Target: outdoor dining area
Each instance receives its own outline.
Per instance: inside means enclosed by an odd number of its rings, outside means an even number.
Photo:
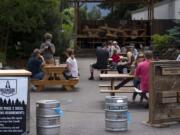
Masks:
[[[180,16],[179,12],[180,0],[45,0],[41,1],[13,0],[3,0],[0,4],[0,116],[0,135],[122,135],[180,135],[180,129],[180,31]]]

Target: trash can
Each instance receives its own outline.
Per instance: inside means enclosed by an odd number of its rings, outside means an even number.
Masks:
[[[127,97],[123,96],[106,96],[105,103],[105,127],[107,131],[127,131],[128,127],[127,119],[128,105],[128,101]]]
[[[60,133],[60,102],[56,100],[41,100],[36,103],[36,123],[37,131],[37,135],[59,135]]]

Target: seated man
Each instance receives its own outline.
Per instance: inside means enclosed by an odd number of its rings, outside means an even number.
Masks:
[[[103,46],[102,47],[98,47],[96,50],[96,52],[97,62],[93,64],[90,65],[90,71],[91,75],[89,79],[89,80],[93,80],[94,78],[94,70],[92,69],[106,69],[108,64],[109,53],[107,48],[107,44],[103,44]]]
[[[66,61],[67,65],[67,69],[65,70],[63,74],[66,79],[77,78],[78,76],[78,67],[76,59],[74,55],[74,50],[72,49],[67,49],[67,54],[66,54],[68,57]]]
[[[30,58],[29,59],[27,64],[27,68],[32,74],[32,76],[30,76],[34,79],[38,79],[39,80],[43,79],[44,74],[41,69],[42,66],[45,65],[45,61],[43,57],[40,53],[40,50],[38,49],[34,49],[33,53],[32,53]]]

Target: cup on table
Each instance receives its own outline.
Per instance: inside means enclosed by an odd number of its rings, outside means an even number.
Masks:
[[[2,63],[0,61],[0,69],[4,68],[3,67]]]
[[[124,68],[123,69],[123,73],[126,74],[128,73],[128,71],[126,67]]]
[[[60,63],[60,57],[54,57],[54,61],[55,65],[59,65]]]

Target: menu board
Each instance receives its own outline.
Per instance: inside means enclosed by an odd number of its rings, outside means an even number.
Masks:
[[[26,133],[26,110],[27,104],[28,84],[28,77],[0,77],[0,133],[4,135],[25,135]]]

